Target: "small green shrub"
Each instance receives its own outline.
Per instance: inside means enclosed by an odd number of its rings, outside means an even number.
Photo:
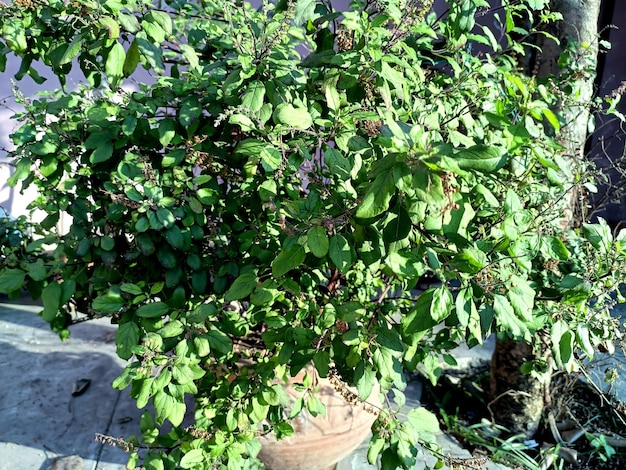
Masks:
[[[0,292],[16,293],[24,283],[42,294],[44,319],[64,335],[74,319],[72,304],[89,317],[109,317],[117,326],[117,353],[130,362],[113,386],[129,390],[141,409],[151,402],[156,414],[144,413],[141,438],[128,443],[147,448],[141,459],[146,468],[245,468],[259,452],[257,434],[262,429],[288,435],[294,431],[283,413],[284,391],[274,383],[312,363],[322,377],[332,370],[367,400],[376,380],[401,403],[406,371],[420,370],[435,381],[440,373],[439,358],[460,343],[478,344],[495,332],[532,342],[538,329],[549,330],[557,364],[573,369],[576,348],[591,356],[597,344],[612,339],[616,326],[607,310],[624,275],[624,247],[603,222],[565,231],[561,225],[569,191],[587,183],[584,165],[573,166],[561,157],[559,107],[561,81],[524,76],[516,60],[526,45],[517,39],[535,33],[542,22],[558,19],[537,1],[506,3],[496,13],[498,33],[474,23],[479,11],[490,8],[483,0],[449,1],[447,15],[436,16],[429,1],[354,2],[344,11],[335,11],[330,2],[303,0],[264,4],[258,9],[228,1],[158,2],[127,0],[14,2],[0,10],[2,59],[11,51],[23,59],[18,76],[43,80],[30,64],[40,59],[61,82],[62,88],[24,103],[15,134],[13,185],[36,186],[40,193],[32,206],[48,214],[40,226],[55,249],[43,275],[26,264],[0,264]],[[411,468],[434,423],[416,409],[401,423],[392,407],[381,410],[373,431],[368,459],[381,459],[383,468]],[[439,282],[417,297],[413,290],[420,277],[431,271]],[[187,395],[195,396],[194,426],[182,429]],[[70,90],[65,76],[78,65],[87,81]],[[66,234],[54,230],[63,212],[73,219]],[[318,413],[320,404],[313,398],[299,407]],[[132,81],[141,67],[151,74],[150,80]],[[243,357],[253,359],[244,377],[240,370]],[[129,467],[139,463],[139,453],[132,452]]]

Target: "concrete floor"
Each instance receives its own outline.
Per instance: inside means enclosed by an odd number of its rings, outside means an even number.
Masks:
[[[61,342],[58,336],[50,331],[47,324],[35,313],[42,309],[36,306],[0,304],[0,470],[45,470],[52,468],[79,470],[122,470],[126,461],[126,454],[120,449],[98,443],[94,438],[96,433],[118,436],[137,434],[140,414],[127,393],[114,390],[110,384],[122,371],[124,364],[115,354],[114,338],[115,328],[104,321],[75,325],[70,340]],[[91,380],[90,385],[81,396],[72,396],[74,383],[83,379]]]

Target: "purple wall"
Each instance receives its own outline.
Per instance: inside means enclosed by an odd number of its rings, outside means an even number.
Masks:
[[[596,133],[589,140],[587,150],[590,157],[603,171],[608,179],[606,184],[601,185],[599,193],[593,197],[595,205],[602,205],[595,215],[602,217],[614,223],[626,220],[626,202],[618,187],[626,187],[626,125],[615,118],[599,117],[596,126]],[[611,41],[611,49],[599,57],[599,71],[597,79],[597,93],[599,97],[610,95],[626,80],[626,9],[617,6],[621,0],[604,0],[600,21],[600,28],[603,32],[602,38]],[[626,96],[617,107],[620,112],[626,115]],[[621,169],[616,170],[615,166]]]

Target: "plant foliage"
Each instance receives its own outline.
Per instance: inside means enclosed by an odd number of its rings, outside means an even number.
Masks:
[[[73,308],[91,317],[108,317],[118,326],[116,340],[118,356],[130,362],[113,386],[129,390],[141,409],[151,402],[156,414],[144,413],[141,436],[131,443],[148,449],[140,457],[146,468],[249,468],[259,450],[257,435],[272,428],[284,436],[293,432],[283,408],[286,397],[276,382],[312,363],[322,377],[332,367],[367,400],[375,380],[401,398],[406,372],[419,370],[435,381],[440,373],[439,357],[462,342],[474,347],[495,332],[531,342],[537,330],[549,330],[557,363],[572,369],[579,349],[589,355],[616,332],[609,311],[612,295],[624,275],[624,245],[603,222],[565,231],[562,224],[567,192],[586,182],[583,169],[567,164],[561,157],[558,81],[525,76],[517,59],[530,46],[525,39],[559,16],[545,10],[545,1],[506,2],[493,10],[485,0],[450,0],[443,15],[431,11],[432,1],[355,1],[342,10],[330,2],[306,0],[251,5],[223,0],[153,2],[146,0],[16,0],[0,10],[0,70],[10,52],[23,61],[16,78],[46,79],[32,65],[38,61],[60,80],[61,88],[24,103],[15,134],[13,185],[36,186],[40,193],[32,206],[48,214],[40,226],[54,250],[46,264],[30,257],[0,257],[0,291],[14,295],[25,285],[43,298],[43,318],[64,335],[74,319]],[[430,430],[422,410],[415,410],[401,423],[394,408],[379,410],[368,457],[386,469],[411,468]],[[439,282],[417,296],[417,280],[431,271]],[[79,67],[86,81],[71,89],[66,76]],[[64,212],[73,218],[66,234],[54,229]],[[313,398],[300,406],[315,414],[321,411]],[[193,427],[180,426],[187,412],[194,412]],[[194,409],[188,411],[185,396],[194,396]],[[129,468],[139,463],[139,453],[133,452]],[[476,22],[488,17],[488,27]]]

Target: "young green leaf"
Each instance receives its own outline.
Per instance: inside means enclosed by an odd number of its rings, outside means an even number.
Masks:
[[[369,187],[363,199],[356,212],[356,217],[364,219],[372,218],[377,216],[389,209],[389,204],[396,190],[394,177],[391,171],[380,173]]]
[[[314,256],[320,258],[324,257],[328,253],[330,244],[325,228],[321,226],[313,226],[307,233],[307,245]]]
[[[508,160],[507,155],[504,150],[499,147],[481,144],[478,144],[471,147],[456,152],[453,158],[454,162],[463,170],[472,170],[484,173],[492,173],[502,168]]]
[[[124,48],[120,43],[116,41],[108,53],[106,61],[105,70],[107,77],[112,88],[116,88],[119,84],[123,76],[123,71],[126,58],[126,53]]]
[[[290,104],[281,104],[275,109],[274,118],[277,124],[281,124],[293,129],[304,130],[309,129],[313,124],[313,119],[310,113],[305,108],[296,108]]]
[[[137,324],[133,322],[127,322],[120,325],[119,326],[116,332],[115,340],[116,346],[116,351],[119,357],[125,360],[129,360],[133,356],[132,349],[138,344],[140,336],[139,332],[139,328]]]
[[[114,313],[119,311],[125,306],[125,302],[118,291],[110,290],[105,293],[100,295],[93,300],[92,307],[94,310],[106,313]]]
[[[25,282],[26,274],[23,270],[19,269],[10,268],[0,271],[0,293],[8,294],[19,290],[23,288]]]
[[[304,262],[306,256],[305,247],[296,243],[295,245],[280,252],[271,264],[273,278],[277,278],[281,277]]]
[[[337,268],[342,272],[347,272],[353,262],[352,251],[348,242],[342,235],[336,234],[331,237],[329,241],[329,256]]]
[[[161,301],[151,303],[145,304],[139,307],[136,312],[137,316],[145,318],[154,318],[161,317],[167,313],[171,309],[166,303]]]
[[[249,272],[241,275],[235,280],[224,296],[224,300],[227,302],[238,300],[249,296],[258,285],[258,279],[255,273]]]

